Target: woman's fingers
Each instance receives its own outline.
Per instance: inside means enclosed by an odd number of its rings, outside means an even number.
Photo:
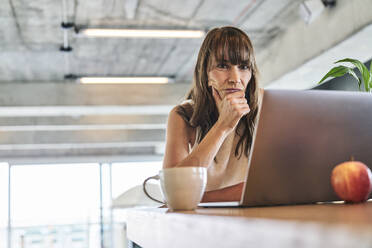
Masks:
[[[231,98],[245,98],[245,92],[242,90],[238,91],[233,93],[231,93],[226,96],[228,99]]]
[[[248,114],[250,111],[250,110],[249,106],[242,108],[243,114],[244,115]]]
[[[250,109],[248,105],[246,104],[237,104],[233,105],[233,107],[237,112],[250,111]]]
[[[212,88],[213,96],[217,105],[219,112],[219,120],[230,128],[234,128],[243,116],[249,113],[250,109],[246,99],[243,91],[240,91],[224,95],[223,99],[217,90],[213,86]]]
[[[213,96],[216,100],[215,99],[216,103],[221,103],[216,106],[219,108],[219,120],[221,125],[233,129],[237,125],[239,121],[242,117],[250,112],[250,109],[246,99],[244,98],[244,94],[238,92],[233,93],[225,95],[223,99],[220,98],[220,95],[217,95],[218,92],[213,88]],[[235,93],[240,93],[236,95]]]
[[[249,113],[250,109],[249,105],[245,102],[247,101],[241,101],[241,103],[235,103],[231,104],[231,105],[236,112],[240,114],[244,114],[242,115]]]
[[[247,100],[244,98],[234,98],[229,100],[231,104],[247,104]]]

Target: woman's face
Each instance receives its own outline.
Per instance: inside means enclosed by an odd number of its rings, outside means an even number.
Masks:
[[[240,64],[234,65],[228,60],[218,62],[214,59],[212,59],[211,67],[208,73],[208,86],[211,86],[215,88],[219,94],[222,99],[227,95],[235,92],[241,90],[245,91],[250,80],[252,76],[252,72],[248,65],[248,61],[244,61]]]

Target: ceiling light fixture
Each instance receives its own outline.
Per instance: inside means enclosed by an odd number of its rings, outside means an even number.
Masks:
[[[80,83],[85,84],[166,84],[170,82],[170,79],[167,77],[83,77],[79,78]]]
[[[106,37],[129,38],[202,38],[205,34],[205,32],[201,30],[153,30],[147,29],[149,30],[133,29],[112,29],[90,28],[83,28],[81,29],[77,29],[77,33],[85,36],[92,37]]]

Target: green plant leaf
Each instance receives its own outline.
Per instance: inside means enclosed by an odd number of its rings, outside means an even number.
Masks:
[[[348,69],[348,73],[354,77],[358,82],[358,87],[360,92],[361,90],[361,84],[362,84],[361,80],[356,74],[353,69],[349,68]]]
[[[354,69],[344,66],[336,66],[338,67],[334,67],[317,83],[319,84],[323,82],[325,80],[330,77],[339,77],[344,75],[347,73],[348,73],[353,76],[353,77],[357,79],[359,88],[360,90],[361,82],[361,81],[357,76],[353,70]]]
[[[361,73],[364,85],[366,91],[369,91],[369,88],[370,74],[367,68],[363,63],[358,60],[349,58],[347,58],[334,62],[337,63],[348,62],[354,64],[354,66],[356,66],[360,72]]]
[[[330,77],[338,77],[342,76],[347,73],[348,69],[348,67],[342,66],[336,66],[338,67],[334,67],[317,83],[319,84],[323,82],[325,80]]]

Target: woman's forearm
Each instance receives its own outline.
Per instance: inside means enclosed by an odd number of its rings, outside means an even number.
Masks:
[[[241,199],[242,189],[243,191],[244,182],[238,184],[224,188],[216,190],[205,192],[201,201],[202,202],[210,202],[229,201],[238,201]]]
[[[200,144],[198,144],[188,156],[177,164],[176,167],[191,166],[199,166],[208,167],[212,162],[222,144],[231,131],[221,128],[217,122],[209,131],[203,139]]]

